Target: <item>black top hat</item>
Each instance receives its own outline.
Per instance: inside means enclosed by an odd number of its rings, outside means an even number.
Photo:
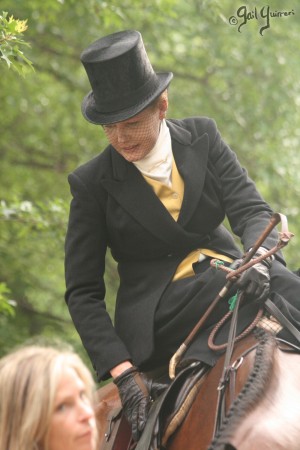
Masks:
[[[148,58],[143,42],[141,34],[137,31],[128,30],[112,34],[97,40],[81,53],[81,61],[87,73],[92,89],[82,102],[82,113],[87,120],[95,124],[108,124],[122,121],[134,116],[143,110],[167,88],[173,76],[172,72],[160,73],[155,73]]]

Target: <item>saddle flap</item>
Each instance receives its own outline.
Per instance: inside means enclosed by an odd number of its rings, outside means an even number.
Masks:
[[[204,374],[206,369],[200,362],[196,362],[181,371],[169,386],[153,404],[151,407],[145,428],[135,450],[155,450],[160,448],[161,442],[166,442],[168,438],[183,421],[199,389],[197,383]],[[170,432],[170,425],[172,428],[172,432]],[[184,402],[188,399],[187,403]]]

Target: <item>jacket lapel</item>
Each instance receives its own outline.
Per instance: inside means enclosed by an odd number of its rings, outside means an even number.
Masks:
[[[191,218],[199,202],[203,189],[205,178],[205,173],[207,168],[208,148],[208,135],[205,133],[193,140],[190,132],[183,128],[172,122],[168,122],[172,139],[172,148],[177,167],[184,181],[184,197],[180,213],[178,220],[178,224],[185,225]]]
[[[192,143],[191,140],[191,135],[188,130],[168,121],[172,139],[172,147],[177,167],[184,180],[185,187],[184,198],[178,222],[175,221],[154,193],[152,189],[144,179],[141,174],[132,163],[129,163],[112,148],[111,148],[113,172],[113,178],[108,178],[101,181],[102,185],[129,214],[136,220],[143,225],[146,230],[162,240],[168,243],[173,247],[177,248],[183,231],[182,227],[191,217],[198,202],[203,188],[205,169],[206,168],[208,140],[207,135],[203,135]],[[204,151],[199,151],[198,145],[202,146]]]
[[[107,179],[100,181],[103,186],[128,213],[148,231],[165,242],[169,243],[172,247],[178,243],[180,228],[150,187],[138,170],[133,164],[129,163],[112,148],[112,154],[114,179]]]

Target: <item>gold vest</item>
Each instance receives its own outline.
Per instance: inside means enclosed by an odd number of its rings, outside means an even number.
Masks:
[[[158,181],[144,175],[144,178],[153,189],[155,193],[169,212],[175,221],[178,219],[184,195],[184,183],[178,171],[174,158],[173,157],[172,170],[172,188]],[[189,277],[195,275],[193,268],[193,264],[206,257],[207,256],[219,259],[228,262],[232,262],[232,259],[224,255],[219,254],[211,250],[202,248],[193,251],[179,264],[172,281]]]

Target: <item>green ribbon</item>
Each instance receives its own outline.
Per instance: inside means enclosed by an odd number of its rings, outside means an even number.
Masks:
[[[215,263],[215,267],[218,271],[219,266],[224,265],[224,262],[220,260],[216,260]]]
[[[234,310],[238,297],[238,292],[228,300],[229,306],[229,310],[232,311]]]

